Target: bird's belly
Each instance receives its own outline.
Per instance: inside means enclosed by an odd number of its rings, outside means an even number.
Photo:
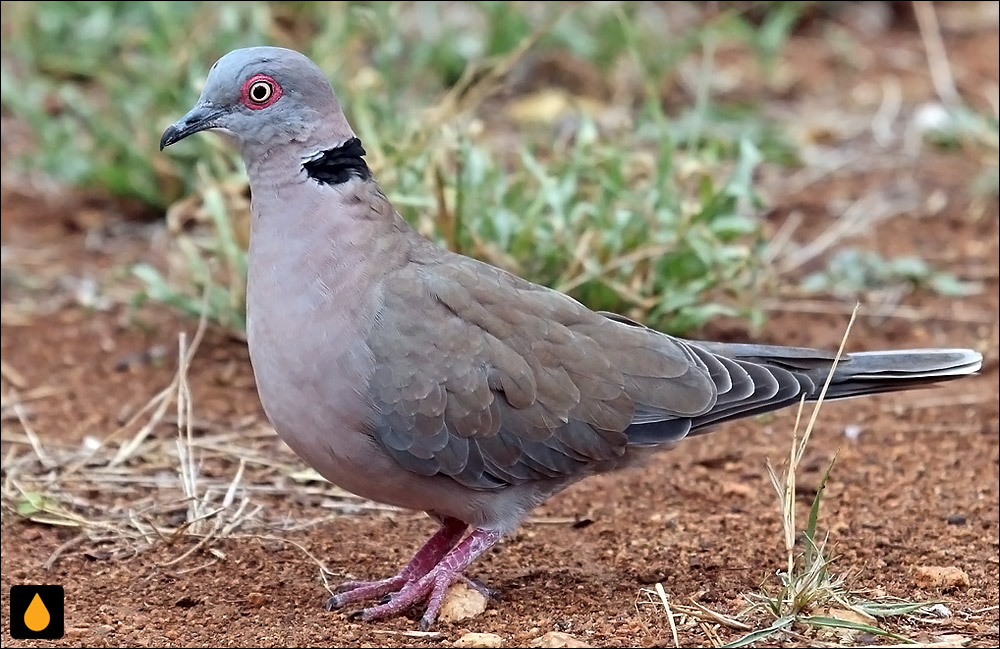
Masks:
[[[283,361],[252,353],[258,381],[258,392],[265,411],[278,436],[305,462],[331,483],[362,498],[403,508],[428,511],[435,508],[435,490],[424,483],[431,479],[402,469],[378,446],[378,442],[366,430],[367,405],[353,395],[343,393],[328,381],[319,382],[323,389],[316,390],[317,381],[301,381],[296,372],[258,371],[269,363]]]
[[[329,480],[345,489],[357,493],[364,488],[365,460],[371,438],[365,431],[372,407],[364,396],[370,362],[363,350],[345,342],[353,338],[336,317],[308,318],[300,314],[253,308],[255,302],[250,294],[247,329],[248,345],[259,398],[267,416],[280,438],[308,464]]]

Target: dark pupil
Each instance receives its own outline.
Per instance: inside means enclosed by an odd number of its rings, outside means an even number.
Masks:
[[[267,99],[269,93],[269,89],[265,83],[258,83],[253,86],[251,90],[251,98],[258,102],[263,101]]]

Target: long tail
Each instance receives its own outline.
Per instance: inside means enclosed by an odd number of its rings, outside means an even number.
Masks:
[[[779,390],[769,397],[771,381],[765,379],[752,396],[735,403],[719,403],[716,408],[691,422],[694,429],[740,417],[776,409],[798,402],[804,394],[807,400],[818,400],[836,354],[813,349],[741,344],[697,343],[704,351],[735,361],[746,370],[752,365],[757,367],[748,372],[752,381],[758,368],[762,369],[778,382]],[[925,387],[978,372],[982,363],[982,355],[970,349],[920,349],[850,353],[845,355],[839,361],[825,397],[829,400]]]
[[[778,409],[798,403],[804,396],[808,400],[818,400],[836,354],[815,349],[776,346],[685,341],[695,354],[717,369],[713,376],[717,383],[731,384],[731,388],[721,395],[714,407],[704,414],[689,419],[632,424],[628,432],[630,444],[655,445],[674,441],[684,436],[703,432],[723,422]],[[925,387],[975,373],[982,367],[982,355],[970,349],[921,349],[850,353],[841,357],[824,399],[837,399]]]

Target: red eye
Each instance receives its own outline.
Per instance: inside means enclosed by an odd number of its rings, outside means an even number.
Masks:
[[[250,78],[243,84],[242,91],[242,102],[249,108],[253,110],[259,110],[268,107],[278,100],[283,95],[281,86],[272,78],[263,74],[257,74]]]

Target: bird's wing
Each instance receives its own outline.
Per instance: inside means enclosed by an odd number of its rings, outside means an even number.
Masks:
[[[733,386],[720,362],[691,346],[653,330],[614,321],[588,309],[571,298],[473,260],[441,251],[447,260],[414,261],[387,275],[382,284],[382,303],[368,345],[376,366],[368,388],[376,413],[374,435],[389,454],[406,469],[425,475],[446,475],[473,489],[493,489],[528,481],[571,476],[623,455],[628,442],[626,430],[636,421],[675,422],[678,440],[690,429],[690,418],[708,411]]]

